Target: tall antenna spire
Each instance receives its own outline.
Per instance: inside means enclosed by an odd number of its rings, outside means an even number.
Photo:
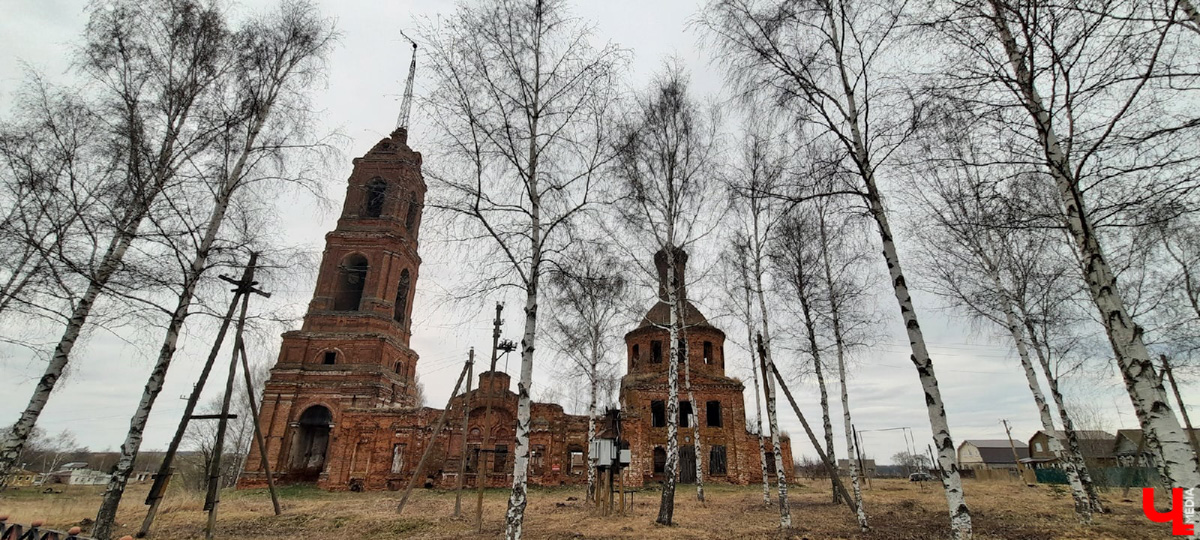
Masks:
[[[397,131],[402,130],[407,131],[413,94],[413,88],[416,64],[417,43],[410,38],[401,31],[401,35],[407,39],[412,43],[413,53],[409,68],[407,80],[396,127]]]

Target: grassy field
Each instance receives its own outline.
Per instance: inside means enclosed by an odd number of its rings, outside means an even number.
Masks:
[[[569,538],[737,539],[774,538],[836,539],[840,538],[903,539],[947,538],[949,531],[944,495],[932,484],[920,485],[901,480],[877,480],[865,496],[873,532],[860,534],[847,507],[830,504],[827,485],[813,481],[801,482],[791,490],[792,531],[782,537],[778,532],[778,510],[761,504],[761,487],[707,486],[708,502],[698,503],[693,486],[682,486],[677,495],[674,527],[655,525],[659,493],[651,488],[637,494],[631,514],[602,517],[583,501],[583,488],[533,489],[524,530],[530,539]],[[493,490],[485,493],[483,533],[479,533],[473,521],[452,519],[455,493],[428,490],[416,492],[401,517],[394,512],[400,493],[328,493],[309,487],[293,486],[282,489],[283,516],[274,516],[265,490],[223,492],[217,536],[224,539],[410,538],[431,539],[502,537],[507,491]],[[1081,527],[1074,518],[1069,492],[1044,486],[1031,487],[1007,482],[967,481],[966,490],[978,539],[1144,539],[1169,537],[1167,525],[1150,523],[1141,513],[1139,492],[1134,490],[1123,500],[1119,490],[1104,494],[1113,513],[1097,517],[1092,527]],[[11,523],[45,519],[47,527],[88,526],[98,506],[101,487],[65,487],[62,494],[44,494],[33,488],[9,491],[0,496],[0,515],[9,515]],[[182,540],[203,538],[202,493],[172,491],[161,507],[153,538]],[[131,487],[119,514],[118,534],[133,534],[144,515],[145,485]],[[464,510],[473,517],[475,500],[473,491],[464,496]]]

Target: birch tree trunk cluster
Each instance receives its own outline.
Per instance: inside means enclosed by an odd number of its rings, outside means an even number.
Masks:
[[[805,427],[830,471],[834,502],[846,502],[862,532],[868,531],[848,377],[885,320],[904,338],[930,431],[951,534],[959,540],[972,538],[973,527],[941,385],[913,291],[919,288],[979,323],[1013,350],[1039,422],[1066,474],[1078,520],[1088,525],[1106,511],[1082,455],[1077,418],[1065,393],[1071,372],[1107,364],[1079,344],[1096,334],[1106,341],[1161,477],[1172,487],[1200,488],[1200,465],[1163,384],[1160,355],[1183,369],[1196,368],[1200,343],[1200,118],[1194,91],[1200,78],[1200,20],[1193,2],[942,0],[920,5],[872,0],[708,0],[693,20],[704,45],[723,67],[732,107],[720,107],[695,94],[685,65],[668,60],[646,85],[628,83],[629,52],[602,40],[560,0],[460,1],[451,15],[419,24],[429,83],[421,102],[431,129],[429,218],[476,261],[467,298],[516,292],[523,304],[513,477],[505,518],[505,538],[524,536],[534,373],[548,371],[546,344],[569,358],[565,375],[586,380],[589,444],[620,369],[610,354],[637,285],[649,284],[666,319],[651,322],[666,334],[666,457],[656,522],[673,525],[680,464],[680,397],[696,405],[687,335],[695,310],[685,292],[712,268],[725,269],[729,310],[744,324],[765,506],[778,503],[780,529],[793,526],[778,390],[802,419],[791,389],[809,384],[821,408],[821,439]],[[110,322],[150,321],[164,333],[103,499],[93,534],[107,540],[148,421],[191,316],[221,296],[212,275],[252,249],[284,256],[261,231],[272,215],[269,193],[320,190],[296,165],[324,147],[311,143],[307,88],[319,75],[336,33],[308,2],[288,0],[268,15],[233,22],[224,4],[187,0],[121,1],[92,5],[69,86],[31,74],[0,130],[0,242],[0,320],[60,335],[46,350],[16,331],[2,337],[47,362],[27,407],[0,444],[0,483],[21,455],[44,407],[89,331]],[[836,474],[835,429],[842,429],[852,490],[843,490]],[[698,501],[705,498],[701,430],[692,419]],[[866,308],[874,284],[885,288],[890,318]],[[722,109],[745,121],[740,134],[726,134]],[[587,477],[590,501],[598,491],[593,462]]]
[[[669,314],[666,328],[669,339],[666,364],[668,393],[666,407],[667,453],[657,522],[666,526],[673,523],[676,485],[679,461],[679,427],[680,371],[685,376],[685,390],[695,405],[690,382],[690,362],[686,338],[689,302],[685,294],[687,276],[678,273],[689,258],[688,252],[712,225],[708,218],[717,211],[716,202],[709,195],[716,186],[718,150],[716,135],[718,120],[714,109],[703,105],[691,92],[687,74],[679,64],[668,63],[646,88],[636,93],[622,118],[614,140],[616,155],[612,172],[617,180],[616,221],[630,252],[629,258],[638,263],[644,277],[651,283],[659,281],[659,264],[664,265],[665,274],[659,301],[666,304]],[[703,502],[703,471],[698,427],[693,417],[692,443],[696,452],[697,498]]]
[[[600,406],[612,403],[614,396],[604,393],[615,385],[611,383],[618,378],[618,365],[612,361],[610,353],[619,332],[628,280],[616,258],[600,246],[590,245],[584,248],[573,251],[567,260],[570,264],[561,266],[549,276],[549,290],[551,313],[548,331],[554,347],[570,360],[561,376],[585,379],[587,388],[588,441],[589,449],[596,438],[596,420],[605,413]],[[595,503],[597,491],[596,464],[592,455],[589,467],[587,481],[587,500]]]
[[[590,210],[598,193],[599,175],[615,156],[609,137],[618,76],[626,61],[626,53],[615,46],[592,47],[590,27],[571,17],[563,0],[508,1],[490,0],[460,5],[448,19],[423,21],[420,38],[429,54],[429,70],[433,91],[424,100],[439,147],[438,159],[424,170],[433,185],[428,205],[442,213],[449,229],[466,237],[483,239],[470,247],[486,246],[490,273],[479,283],[514,287],[522,293],[524,308],[513,477],[506,516],[505,537],[513,540],[522,536],[527,500],[531,394],[538,341],[543,277],[557,268],[571,267],[562,257],[575,239],[576,225]]]
[[[0,472],[9,470],[72,359],[76,346],[90,329],[138,321],[165,328],[160,350],[115,466],[92,535],[107,539],[157,394],[161,390],[188,316],[224,294],[211,270],[243,264],[249,250],[267,250],[276,261],[289,255],[258,229],[274,217],[275,208],[261,200],[290,189],[318,192],[315,181],[294,171],[323,156],[323,145],[309,142],[306,86],[322,74],[323,60],[335,35],[330,24],[307,2],[283,2],[273,11],[241,21],[230,20],[223,5],[182,0],[156,0],[89,6],[89,19],[70,80],[77,86],[57,86],[34,74],[4,131],[5,187],[14,198],[5,200],[5,234],[28,251],[28,260],[6,264],[1,316],[30,314],[43,329],[61,328],[61,334],[24,413],[5,437],[0,454]]]

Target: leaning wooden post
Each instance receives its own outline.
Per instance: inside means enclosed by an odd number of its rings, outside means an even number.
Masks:
[[[821,445],[793,397],[789,389],[779,373],[777,367],[772,364],[769,367],[783,392],[800,421],[813,446],[831,478],[834,486],[840,492],[842,497],[847,501],[851,511],[857,519],[857,503],[848,493],[837,474],[836,469],[830,461],[827,455],[822,449]],[[776,453],[782,449],[775,449]]]
[[[461,505],[468,448],[467,439],[469,425],[470,403],[470,394],[473,377],[474,347],[469,350],[469,356],[467,374],[467,381],[464,393],[462,431],[462,440],[457,481],[454,517],[461,517]]]
[[[408,483],[404,493],[397,507],[397,513],[401,513],[409,498],[413,489],[417,479],[422,475],[422,472],[436,440],[445,424],[445,421],[454,399],[457,395],[460,388],[470,366],[469,362],[464,365],[445,408],[440,415],[436,422],[428,444],[425,449],[419,462]]]
[[[150,506],[141,527],[136,536],[141,539],[147,536],[156,516],[158,508],[166,491],[166,486],[173,471],[173,460],[181,443],[216,359],[219,353],[242,296],[251,292],[268,296],[270,294],[254,289],[252,285],[246,288],[241,287],[235,288],[228,310],[223,318],[212,347],[191,394],[188,399],[177,430],[169,444],[163,460],[156,474],[145,504]],[[251,285],[258,255],[253,251],[241,278],[237,283],[247,283]]]
[[[208,517],[205,532],[206,540],[213,540],[220,497],[221,467],[224,439],[228,425],[229,411],[237,368],[240,349],[248,308],[249,293],[242,295],[239,317],[235,327],[235,344],[230,363],[227,378],[213,451],[212,459],[209,465],[209,473],[207,491],[204,508],[208,513]],[[244,280],[236,283],[240,289],[251,288],[256,282]],[[251,280],[253,276],[253,266],[248,273]]]
[[[238,340],[237,346],[240,350],[248,401],[251,413],[256,443],[259,449],[261,465],[265,474],[268,487],[272,502],[275,515],[281,515],[281,506],[276,491],[268,458],[267,459],[265,440],[260,427],[258,407],[254,395],[254,386],[243,341]]]

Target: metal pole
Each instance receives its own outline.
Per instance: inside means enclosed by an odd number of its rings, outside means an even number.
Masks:
[[[254,386],[243,341],[237,340],[237,346],[240,352],[248,400],[254,428],[255,441],[259,449],[261,465],[266,476],[267,483],[273,506],[274,512],[277,516],[282,514],[281,507],[275,487],[272,473],[266,453],[265,439],[260,428],[258,407],[254,395]]]
[[[463,406],[463,417],[461,433],[462,435],[462,441],[456,491],[455,508],[453,516],[457,518],[461,516],[461,512],[462,490],[463,490],[468,447],[467,442],[467,438],[469,425],[470,405],[470,394],[473,377],[474,351],[473,346],[469,351],[469,355],[467,375],[467,383],[465,388]]]
[[[491,432],[493,427],[491,421],[492,405],[495,389],[495,372],[497,361],[498,348],[502,321],[500,317],[503,309],[503,303],[497,303],[494,322],[493,339],[490,362],[488,391],[482,397],[486,404],[485,408],[484,431],[481,442],[480,451],[480,461],[477,465],[476,476],[477,489],[476,516],[479,532],[483,531],[482,511],[484,488],[486,483],[487,469],[486,449],[490,440]]]
[[[430,436],[429,442],[426,446],[415,470],[411,476],[405,491],[397,507],[397,513],[401,513],[409,498],[417,480],[421,476],[426,463],[437,438],[442,430],[451,405],[459,390],[470,366],[469,362],[464,365],[445,408],[440,415],[434,426],[433,431]]]
[[[145,504],[150,506],[141,527],[136,535],[139,539],[146,537],[155,519],[159,505],[165,493],[165,489],[173,470],[173,460],[185,434],[188,425],[197,405],[242,296],[249,292],[238,286],[235,290],[228,309],[223,318],[212,347],[186,405],[176,432],[170,442],[158,471],[154,476],[154,480]],[[251,283],[258,254],[253,252],[239,282]]]

